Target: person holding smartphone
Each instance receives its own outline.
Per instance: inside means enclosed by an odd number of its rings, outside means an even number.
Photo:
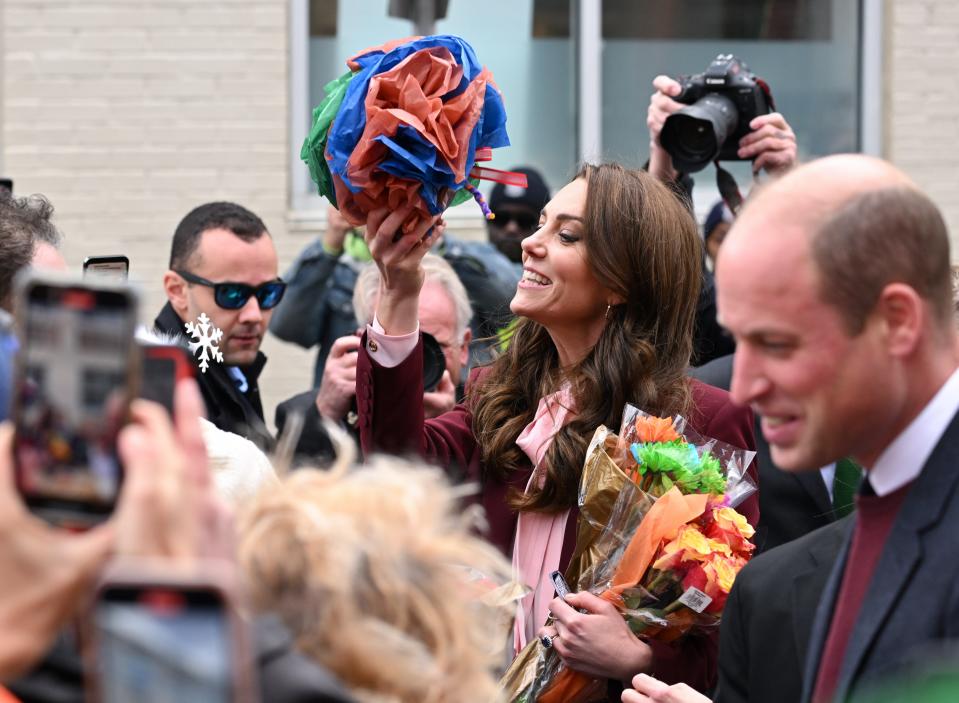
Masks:
[[[191,379],[177,384],[176,397],[177,417],[172,423],[162,406],[138,399],[131,406],[131,423],[121,430],[118,444],[125,468],[125,479],[118,506],[109,520],[80,534],[53,527],[29,512],[14,487],[13,427],[0,423],[0,571],[4,576],[0,581],[0,681],[11,681],[42,657],[58,631],[81,611],[108,557],[162,558],[181,565],[195,564],[203,558],[229,556],[233,526],[228,512],[216,496],[210,481],[199,419],[204,407],[195,383]]]
[[[522,241],[524,273],[510,306],[521,319],[505,353],[490,366],[472,374],[465,403],[434,419],[425,421],[418,381],[422,366],[417,311],[423,280],[422,259],[433,237],[429,220],[407,235],[395,236],[409,209],[373,212],[367,224],[367,240],[382,277],[375,318],[364,336],[357,368],[357,392],[363,452],[418,453],[440,466],[461,465],[481,487],[478,499],[489,517],[489,538],[513,558],[520,580],[533,589],[518,609],[513,645],[517,652],[540,631],[550,607],[559,622],[554,647],[571,668],[624,683],[639,671],[654,672],[670,681],[684,680],[704,691],[714,683],[716,639],[692,637],[677,645],[644,642],[633,635],[614,606],[584,593],[574,607],[553,602],[554,586],[548,574],[566,568],[575,544],[578,484],[588,441],[599,424],[618,428],[627,401],[657,415],[685,414],[697,432],[746,449],[754,446],[751,411],[734,405],[727,393],[686,378],[700,278],[700,239],[690,213],[667,187],[649,174],[610,164],[586,167],[544,207],[537,231]],[[741,507],[753,524],[759,514],[753,497]]]

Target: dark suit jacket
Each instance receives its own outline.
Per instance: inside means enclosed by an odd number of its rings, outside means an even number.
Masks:
[[[738,574],[724,610],[720,634],[719,663],[719,684],[713,703],[796,703],[800,700],[805,658],[814,615],[832,566],[851,526],[851,518],[847,517],[756,557]]]
[[[836,518],[827,489],[819,471],[786,472],[775,465],[771,458],[769,445],[762,435],[757,416],[755,430],[760,489],[759,494],[760,518],[755,539],[758,553],[791,541],[832,522]],[[734,355],[726,355],[690,371],[690,375],[703,382],[726,390],[730,388]]]
[[[523,491],[534,468],[528,463],[506,482],[486,480],[481,469],[480,449],[471,428],[472,416],[469,401],[438,417],[424,422],[422,390],[422,343],[396,368],[385,368],[371,360],[364,335],[357,366],[357,398],[362,451],[367,455],[374,451],[423,457],[442,467],[465,466],[468,479],[479,482],[482,490],[476,500],[484,507],[489,523],[488,539],[509,556],[512,549],[518,515],[507,504],[511,488]],[[692,381],[694,408],[689,417],[690,424],[702,434],[739,447],[754,448],[752,411],[734,405],[724,391]],[[683,681],[703,690],[712,686],[715,679],[715,640],[688,637],[679,648],[653,642],[657,676],[668,681]],[[568,521],[559,569],[565,570],[575,546],[578,511],[574,508]],[[758,502],[754,495],[738,508],[755,525],[758,517]],[[471,383],[475,381],[479,369],[471,373]]]
[[[242,369],[248,383],[247,393],[241,393],[224,366],[218,363],[211,363],[205,373],[197,370],[196,376],[210,422],[221,429],[245,437],[267,452],[273,450],[274,440],[265,424],[257,381],[259,375],[266,362],[266,356],[259,351],[253,365]],[[154,321],[157,329],[164,333],[181,337],[185,336],[184,321],[180,319],[168,302]]]
[[[864,598],[858,618],[850,637],[840,673],[835,700],[844,701],[854,692],[868,686],[876,685],[887,677],[901,673],[915,663],[916,652],[927,646],[940,646],[946,642],[959,640],[959,501],[959,417],[958,413],[952,420],[910,489],[895,520]],[[841,553],[832,570],[817,611],[811,636],[804,678],[803,701],[810,701],[849,549],[851,535],[846,537]]]

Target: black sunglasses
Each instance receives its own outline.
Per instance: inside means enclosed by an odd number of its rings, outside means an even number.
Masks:
[[[515,221],[519,229],[524,230],[535,230],[538,223],[538,217],[534,215],[525,213],[513,213],[506,211],[496,212],[494,221],[496,225],[506,228],[510,221]]]
[[[287,284],[280,279],[267,282],[255,287],[248,284],[233,282],[226,282],[216,283],[182,270],[173,270],[188,282],[213,288],[215,302],[219,307],[230,310],[237,310],[243,307],[251,296],[255,296],[261,309],[266,310],[274,308],[282,300]]]

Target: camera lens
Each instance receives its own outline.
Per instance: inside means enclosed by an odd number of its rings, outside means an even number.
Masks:
[[[671,156],[676,169],[683,172],[692,173],[701,170],[717,157],[727,137],[734,132],[738,121],[738,114],[734,103],[727,97],[714,93],[709,93],[693,104],[671,115],[666,119],[660,137],[661,144]]]
[[[431,392],[435,390],[442,378],[443,373],[446,369],[446,358],[440,344],[433,336],[422,331],[424,372],[423,371],[424,392]]]

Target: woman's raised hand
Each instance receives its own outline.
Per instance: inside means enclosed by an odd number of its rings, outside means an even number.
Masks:
[[[383,208],[369,212],[365,239],[372,257],[380,271],[381,277],[380,291],[376,309],[377,320],[388,335],[400,335],[412,332],[417,328],[418,298],[424,277],[421,265],[422,259],[439,235],[440,227],[434,226],[441,222],[439,217],[418,220],[410,230],[404,233],[403,228],[412,212],[412,206],[405,206],[395,211]]]

